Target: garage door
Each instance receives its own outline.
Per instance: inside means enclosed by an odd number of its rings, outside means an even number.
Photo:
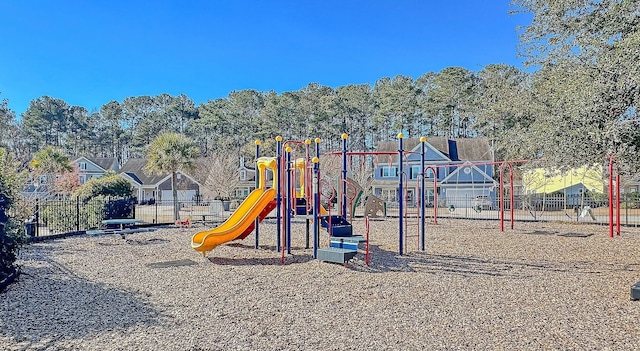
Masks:
[[[476,195],[481,195],[482,191],[478,189],[466,189],[452,188],[445,191],[446,206],[450,206],[452,205],[457,208],[469,208],[473,206],[473,200]]]
[[[193,201],[196,195],[196,190],[178,190],[177,193],[178,201]],[[172,192],[172,190],[162,190],[161,197],[162,195],[161,200],[164,201],[172,201],[173,197]]]

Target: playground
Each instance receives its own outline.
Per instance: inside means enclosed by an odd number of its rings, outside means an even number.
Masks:
[[[565,223],[517,223],[515,229],[500,231],[495,221],[475,221],[444,218],[426,227],[426,252],[418,250],[418,230],[407,230],[403,256],[398,255],[398,218],[370,221],[370,266],[365,265],[361,252],[345,266],[312,259],[313,249],[305,249],[305,222],[296,219],[292,223],[291,252],[283,266],[276,245],[276,227],[274,219],[266,219],[260,226],[260,247],[254,250],[252,234],[246,240],[221,245],[204,257],[190,247],[193,228],[170,228],[128,235],[125,241],[118,235],[80,236],[29,245],[21,254],[22,276],[6,290],[0,310],[0,342],[5,350],[60,350],[83,349],[116,350],[303,350],[532,349],[600,349],[637,350],[640,346],[637,323],[640,314],[637,303],[629,299],[629,287],[638,281],[640,229],[624,227],[622,235],[610,239],[606,226]],[[354,232],[363,231],[364,219],[353,220]],[[328,246],[328,233],[320,235],[320,246]]]
[[[591,222],[579,221],[578,211],[559,210],[561,220],[543,217],[554,211],[523,207],[515,201],[513,181],[505,182],[511,163],[479,162],[472,164],[454,157],[456,164],[426,165],[426,139],[404,155],[401,135],[397,152],[348,152],[346,134],[342,135],[343,150],[321,155],[316,138],[314,158],[310,141],[285,141],[276,137],[277,157],[260,155],[260,142],[256,142],[256,187],[224,221],[208,225],[209,208],[181,209],[187,217],[154,231],[133,231],[122,236],[105,233],[34,243],[24,249],[19,260],[23,275],[5,291],[11,304],[0,308],[0,342],[10,350],[87,349],[114,350],[381,350],[454,349],[638,349],[638,301],[631,301],[631,287],[638,281],[640,228],[620,225],[637,214],[626,206],[623,221],[619,186],[611,163],[608,209],[584,207],[581,217],[590,216]],[[380,178],[380,198],[353,179],[356,165]],[[521,216],[533,216],[537,221],[514,221]],[[367,169],[367,157],[374,157],[372,169]],[[469,206],[468,199],[487,201]],[[398,159],[397,170],[391,166],[396,153]],[[474,220],[464,219],[471,212],[476,214]],[[492,179],[495,170],[500,182]]]

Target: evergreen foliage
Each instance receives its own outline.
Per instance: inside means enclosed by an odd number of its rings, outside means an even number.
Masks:
[[[108,172],[103,176],[99,178],[93,178],[89,180],[74,192],[73,196],[81,199],[87,201],[101,195],[107,197],[130,197],[133,193],[133,189],[130,182],[120,175],[112,172]]]
[[[501,63],[487,65],[476,72],[464,67],[447,67],[438,72],[427,72],[417,78],[401,75],[382,77],[371,84],[351,84],[334,88],[312,82],[298,90],[279,93],[272,91],[262,92],[250,89],[230,92],[227,97],[209,100],[198,106],[186,95],[129,96],[122,101],[109,101],[98,110],[90,113],[83,107],[70,105],[59,99],[46,96],[33,99],[19,124],[15,120],[15,113],[7,108],[6,100],[0,103],[0,126],[11,136],[2,140],[24,163],[45,146],[59,147],[69,156],[115,157],[121,162],[132,157],[144,157],[148,145],[159,135],[166,132],[179,132],[194,141],[202,156],[222,153],[251,158],[254,140],[263,140],[263,153],[273,153],[275,135],[298,140],[318,137],[323,140],[322,148],[333,150],[340,147],[338,135],[348,133],[354,149],[372,150],[381,142],[393,139],[398,132],[404,132],[406,137],[435,136],[454,138],[489,137],[497,159],[544,159],[551,168],[569,168],[606,162],[607,156],[614,153],[623,173],[634,174],[640,170],[640,119],[638,112],[640,91],[640,0],[560,0],[556,1],[512,0],[511,9],[531,16],[531,23],[520,30],[520,53],[531,69],[527,71]]]
[[[11,276],[16,274],[15,260],[22,244],[24,240],[23,231],[21,224],[22,220],[16,212],[18,195],[19,189],[25,178],[25,174],[17,171],[18,165],[13,159],[12,155],[2,148],[0,148],[0,282],[3,282]]]
[[[148,171],[157,174],[164,174],[169,173],[172,175],[171,180],[172,181],[174,220],[179,220],[179,213],[177,189],[177,171],[184,171],[188,173],[194,172],[196,166],[195,162],[199,152],[193,141],[184,135],[176,133],[167,132],[160,135],[152,141],[147,150],[147,164],[145,168]]]

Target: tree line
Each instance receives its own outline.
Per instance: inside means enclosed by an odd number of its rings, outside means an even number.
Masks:
[[[121,162],[131,157],[142,157],[147,146],[157,135],[168,131],[181,133],[194,140],[202,156],[223,152],[252,157],[255,140],[262,140],[267,153],[273,151],[275,135],[281,135],[286,139],[321,138],[325,149],[339,149],[339,134],[350,134],[350,147],[355,150],[373,150],[378,142],[394,139],[397,133],[404,132],[406,137],[439,136],[454,138],[486,137],[490,139],[497,159],[544,159],[549,166],[566,168],[604,163],[610,154],[615,154],[624,173],[636,173],[639,168],[640,127],[637,108],[640,95],[640,41],[638,0],[601,0],[541,2],[530,0],[513,0],[512,9],[533,14],[532,22],[521,31],[520,52],[530,70],[526,71],[506,64],[490,64],[475,72],[462,67],[449,67],[437,72],[428,72],[417,78],[402,75],[381,78],[373,84],[352,84],[333,88],[313,82],[297,91],[286,92],[243,90],[197,105],[186,95],[137,96],[107,103],[94,112],[49,96],[35,98],[18,120],[5,99],[0,105],[0,126],[5,131],[0,142],[22,160],[28,160],[36,152],[49,145],[62,148],[69,156],[117,157]]]
[[[429,72],[416,79],[403,75],[381,78],[374,84],[348,85],[334,88],[311,82],[300,90],[278,94],[274,91],[263,92],[252,90],[233,91],[226,97],[208,101],[197,106],[187,95],[172,96],[168,94],[130,97],[120,101],[111,101],[91,113],[85,107],[68,105],[65,101],[47,96],[34,99],[18,121],[9,124],[13,132],[2,141],[18,154],[27,157],[48,145],[63,148],[70,156],[88,155],[119,158],[140,157],[151,140],[160,133],[170,131],[184,134],[195,140],[203,155],[222,150],[250,154],[255,140],[265,141],[267,148],[272,147],[269,141],[279,134],[287,139],[321,138],[331,148],[342,133],[349,133],[355,150],[372,150],[379,141],[390,140],[403,130],[408,137],[421,136],[474,137],[484,135],[481,106],[490,75],[501,74],[526,85],[527,74],[513,67],[504,65],[492,65],[477,73],[458,67],[450,67],[438,72]],[[498,135],[494,127],[492,133]]]

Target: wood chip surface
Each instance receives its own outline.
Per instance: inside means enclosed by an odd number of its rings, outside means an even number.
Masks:
[[[312,260],[312,249],[305,249],[305,223],[293,223],[292,251],[281,265],[281,253],[274,251],[276,228],[272,220],[260,226],[260,249],[254,249],[255,235],[218,247],[205,257],[190,248],[191,236],[206,226],[129,234],[124,241],[119,235],[79,236],[26,246],[20,255],[21,277],[0,296],[0,350],[451,350],[640,350],[640,301],[630,301],[630,287],[640,280],[640,229],[623,227],[621,237],[609,238],[608,227],[573,223],[516,223],[513,231],[507,222],[503,233],[495,221],[438,220],[438,224],[426,224],[427,251],[418,251],[418,222],[409,220],[404,241],[404,255],[398,255],[398,220],[371,221],[370,241],[371,263],[367,268],[363,251],[346,266]],[[363,220],[354,220],[355,233],[363,234]],[[327,233],[321,233],[321,247],[328,246]]]

